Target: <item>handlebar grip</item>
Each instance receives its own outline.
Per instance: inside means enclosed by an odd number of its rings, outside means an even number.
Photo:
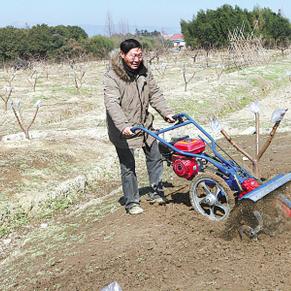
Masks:
[[[143,126],[139,124],[135,124],[131,129],[132,132],[135,133],[137,132],[138,135],[139,131],[142,131],[144,127]]]
[[[183,117],[184,115],[180,113],[178,114],[176,114],[171,117],[180,123],[183,122]]]
[[[176,120],[180,117],[180,114],[176,114],[171,117]]]
[[[131,130],[133,133],[137,130],[139,129],[136,127],[132,127]]]

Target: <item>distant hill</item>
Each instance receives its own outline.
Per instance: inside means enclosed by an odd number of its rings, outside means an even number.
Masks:
[[[129,32],[131,33],[135,33],[136,29],[141,30],[147,30],[150,32],[157,30],[155,31],[162,31],[166,33],[166,34],[170,34],[179,33],[180,31],[180,27],[178,26],[174,27],[168,27],[148,26],[138,26],[130,25],[129,28]],[[106,34],[106,29],[105,25],[101,25],[82,24],[78,25],[83,28],[89,36],[95,35],[99,34],[104,35]],[[117,30],[118,33],[118,27],[116,30]]]
[[[180,25],[168,27],[153,26],[149,25],[150,26],[144,26],[130,25],[129,28],[129,32],[131,33],[135,33],[136,29],[141,30],[147,30],[150,32],[157,30],[155,31],[161,31],[165,33],[166,34],[171,34],[180,33]],[[79,26],[84,29],[89,36],[98,35],[106,35],[106,29],[105,25],[82,24],[81,24],[63,24],[66,25],[75,25]],[[13,26],[19,28],[23,28],[30,27],[36,25],[36,23],[20,22],[14,22],[8,25]],[[45,23],[51,26],[58,25],[60,24]]]

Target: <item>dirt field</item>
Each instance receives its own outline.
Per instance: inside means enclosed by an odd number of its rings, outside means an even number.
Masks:
[[[237,231],[230,238],[226,231],[230,222],[236,223],[236,212],[228,222],[212,222],[195,213],[191,207],[188,196],[189,182],[176,177],[170,168],[165,168],[166,193],[168,202],[165,206],[149,205],[142,195],[141,205],[146,211],[141,215],[133,217],[126,214],[122,205],[119,171],[115,151],[107,140],[105,128],[101,78],[95,80],[95,65],[86,71],[87,80],[80,95],[72,92],[71,83],[65,82],[67,67],[51,67],[49,80],[41,79],[38,92],[30,92],[28,86],[21,86],[24,76],[18,76],[18,95],[23,94],[24,103],[28,104],[42,95],[46,97],[47,105],[34,127],[32,140],[1,140],[0,212],[2,225],[0,229],[0,290],[98,290],[116,280],[124,291],[139,290],[291,290],[291,265],[290,222],[285,220],[272,225],[274,212],[269,210],[278,205],[275,199],[258,206],[267,209],[265,213],[273,228],[260,234],[256,242],[245,237],[241,240]],[[247,105],[258,97],[262,111],[261,121],[263,134],[269,132],[271,126],[270,115],[276,107],[291,108],[291,85],[285,72],[290,64],[290,56],[266,67],[248,68],[239,73],[224,74],[219,81],[210,71],[202,71],[187,92],[183,92],[183,81],[173,83],[179,71],[173,63],[165,77],[159,79],[162,88],[177,112],[184,111],[190,113],[207,127],[206,119],[216,112],[221,118],[224,126],[247,151],[252,152],[254,148],[253,120]],[[289,109],[273,142],[261,161],[262,177],[269,178],[278,173],[291,172],[291,120]],[[2,126],[0,137],[6,137],[18,131],[11,112],[2,112],[8,125]],[[143,158],[139,153],[137,159],[141,195],[147,193],[147,182]],[[241,157],[223,141],[219,141],[240,163],[244,163]],[[281,190],[291,197],[291,184]],[[104,64],[98,64],[98,75],[105,69]],[[179,100],[174,96],[185,96]],[[246,96],[246,100],[237,96]],[[163,124],[157,119],[157,125]]]
[[[127,215],[119,204],[120,190],[104,200],[102,204],[88,205],[82,209],[77,209],[48,221],[48,225],[33,225],[28,233],[13,238],[16,244],[13,252],[2,261],[0,284],[4,290],[96,290],[116,280],[124,290],[289,290],[291,285],[290,264],[291,254],[290,227],[287,223],[271,236],[263,233],[259,237],[258,241],[252,241],[247,238],[240,240],[238,234],[230,241],[225,235],[225,224],[206,220],[192,210],[189,203],[187,182],[175,178],[167,189],[169,203],[165,206],[151,206],[142,198],[142,205],[145,210],[144,214],[134,217]],[[269,176],[279,172],[286,172],[290,170],[291,161],[290,134],[279,134],[263,162],[263,175]],[[252,144],[252,138],[241,138],[245,146]],[[146,189],[142,188],[140,193],[145,193]],[[290,193],[289,185],[286,192]]]

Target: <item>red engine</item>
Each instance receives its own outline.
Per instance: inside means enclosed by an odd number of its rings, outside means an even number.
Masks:
[[[188,157],[177,154],[173,154],[172,157],[172,164],[174,172],[179,176],[182,177],[187,178],[185,179],[190,180],[198,173],[199,169],[199,166],[195,158]],[[199,154],[203,152],[205,149],[205,142],[200,139],[188,138],[176,142],[174,145],[177,149],[187,152],[195,154]]]

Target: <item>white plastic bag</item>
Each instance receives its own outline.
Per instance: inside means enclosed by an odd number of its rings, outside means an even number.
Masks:
[[[273,113],[271,119],[273,123],[276,123],[282,120],[286,112],[286,109],[276,109]]]
[[[258,113],[259,113],[260,109],[259,108],[259,102],[258,101],[254,101],[256,102],[251,103],[249,109],[250,107],[251,112],[255,114]]]
[[[210,126],[212,127],[213,131],[218,132],[222,131],[221,130],[221,125],[218,119],[214,117],[210,120]]]
[[[115,281],[113,282],[101,289],[101,291],[122,291],[121,286],[120,288],[119,284]]]

